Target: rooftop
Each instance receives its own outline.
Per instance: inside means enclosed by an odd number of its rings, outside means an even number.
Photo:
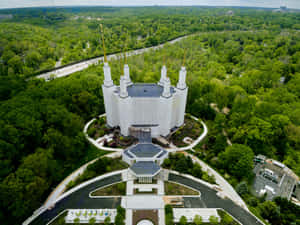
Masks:
[[[158,172],[160,171],[160,166],[153,162],[149,161],[141,161],[134,163],[130,168],[137,176],[142,175],[146,175],[153,176]]]
[[[290,199],[294,187],[296,183],[296,182],[292,177],[285,173],[283,169],[271,163],[267,162],[263,164],[259,163],[255,165],[254,172],[256,176],[254,180],[253,187],[256,192],[257,196],[258,195],[262,192],[267,191],[267,200],[272,200],[274,197],[279,196],[289,199]]]
[[[136,145],[129,149],[129,151],[137,157],[146,158],[151,158],[153,157],[163,150],[158,146],[151,143],[140,143]]]
[[[137,83],[127,87],[128,95],[131,97],[159,97],[162,95],[163,91],[163,87],[157,84],[151,83]],[[174,93],[175,91],[173,87],[171,87],[171,93]]]

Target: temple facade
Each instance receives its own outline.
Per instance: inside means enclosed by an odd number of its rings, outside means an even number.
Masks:
[[[121,134],[125,136],[130,135],[130,131],[135,128],[144,129],[151,129],[151,137],[167,136],[173,128],[180,127],[184,122],[184,118],[187,96],[188,87],[186,85],[186,70],[183,65],[179,73],[179,78],[176,87],[171,85],[170,80],[167,76],[167,69],[164,65],[161,70],[161,77],[158,83],[133,83],[130,78],[129,66],[126,64],[124,67],[124,75],[121,76],[119,86],[114,85],[114,83],[111,77],[111,69],[106,61],[103,68],[104,70],[104,81],[102,86],[106,115],[108,127],[120,127]]]

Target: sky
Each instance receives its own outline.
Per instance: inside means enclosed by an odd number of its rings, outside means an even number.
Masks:
[[[29,7],[52,6],[65,6],[84,5],[86,6],[90,5],[115,6],[140,6],[163,5],[194,5],[217,6],[242,6],[263,7],[278,8],[283,2],[289,8],[295,8],[300,9],[300,0],[0,0],[0,8],[8,8]]]

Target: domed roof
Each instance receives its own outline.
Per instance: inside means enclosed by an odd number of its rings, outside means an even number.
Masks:
[[[152,221],[144,219],[144,220],[139,221],[137,224],[138,225],[154,225],[152,222]]]

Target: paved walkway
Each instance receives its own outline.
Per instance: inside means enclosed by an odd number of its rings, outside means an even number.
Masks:
[[[74,180],[82,173],[83,173],[87,166],[95,162],[98,159],[94,159],[81,167],[75,171],[71,174],[58,185],[56,189],[52,192],[46,201],[42,208],[39,209],[37,214],[41,213],[41,215],[37,217],[39,219],[35,219],[33,224],[41,223],[40,218],[44,221],[49,221],[53,215],[57,214],[63,210],[63,207],[57,207],[57,205],[67,206],[60,202],[65,202],[65,198],[69,200],[69,193],[62,194],[65,190],[67,185],[70,181]],[[248,210],[246,205],[243,201],[238,195],[232,187],[224,178],[202,161],[197,158],[197,157],[190,155],[194,161],[200,164],[204,170],[208,171],[209,174],[215,176],[217,184],[222,188],[222,195],[227,196],[239,205]],[[88,137],[87,132],[89,125],[96,119],[93,119],[86,124],[83,130],[88,140],[98,148],[103,150],[110,151],[117,151],[104,157],[117,157],[121,156],[122,149],[109,148],[105,147],[94,140]],[[200,143],[204,139],[207,134],[208,130],[206,125],[201,121],[204,129],[203,133],[190,145],[186,147],[169,149],[169,151],[174,152],[179,151],[183,151],[191,149]],[[127,181],[127,194],[132,196],[134,188],[148,188],[148,185],[134,184],[133,181]],[[158,190],[158,196],[163,196],[164,192],[163,182],[158,182],[160,183],[154,185]],[[80,194],[86,187],[79,185],[74,188],[73,192],[77,193],[80,188]],[[215,185],[211,185],[203,181],[199,183],[201,183],[207,187],[211,188],[215,188]],[[122,173],[121,180],[128,179],[127,175]],[[56,202],[55,210],[45,210],[54,205]],[[113,198],[107,198],[104,202],[111,202]],[[81,208],[74,205],[66,205],[69,207]],[[81,207],[86,208],[88,207],[85,204]],[[190,180],[195,180],[195,178],[191,177]],[[98,117],[106,116],[103,114]],[[199,118],[192,117],[196,120]],[[107,138],[106,136],[99,138]],[[93,181],[89,181],[90,183],[95,182]],[[71,192],[71,197],[73,194]],[[34,222],[39,221],[38,223]]]
[[[96,161],[101,157],[99,157],[85,164],[78,169],[73,172],[67,177],[54,189],[45,202],[43,206],[46,208],[47,208],[54,204],[57,199],[63,194],[66,189],[67,185],[72,181],[73,181],[80,175],[85,171],[88,166]],[[121,154],[120,152],[117,152],[102,156],[103,157],[105,157],[116,158],[121,156]]]
[[[233,187],[217,172],[212,168],[209,166],[204,162],[191,154],[185,153],[187,155],[191,157],[193,161],[201,165],[202,169],[208,172],[209,175],[213,175],[215,177],[216,181],[220,188],[222,190],[220,194],[228,197],[237,204],[244,208],[244,209],[248,210],[246,203],[243,200],[237,193]]]
[[[216,179],[216,183],[219,185],[222,190],[220,194],[227,196],[232,200],[245,209],[248,210],[246,203],[243,201],[241,197],[237,194],[235,190],[221,175],[208,165],[196,157],[190,154],[186,153],[187,154],[193,159],[193,161],[198,163],[201,165],[203,169],[207,171],[209,175],[213,175]],[[208,132],[208,129],[205,123],[201,121],[201,122],[203,126],[203,132],[193,143],[188,146],[179,148],[175,147],[174,147],[170,149],[166,149],[170,152],[174,152],[190,150],[191,149],[198,145],[206,136]],[[104,150],[108,149],[108,151],[112,151],[116,149],[112,148],[108,148],[98,143],[94,144],[95,141],[92,138],[93,142],[93,144],[100,149]],[[87,133],[88,126],[94,121],[92,120],[86,124],[84,131],[87,137],[88,137],[86,131]],[[191,117],[194,119],[198,121],[199,121],[199,119],[195,117]],[[131,190],[127,190],[129,191],[128,193],[132,194]],[[103,114],[98,117],[106,116]],[[122,151],[122,149],[117,149],[118,151]],[[105,136],[102,138],[106,138]]]

